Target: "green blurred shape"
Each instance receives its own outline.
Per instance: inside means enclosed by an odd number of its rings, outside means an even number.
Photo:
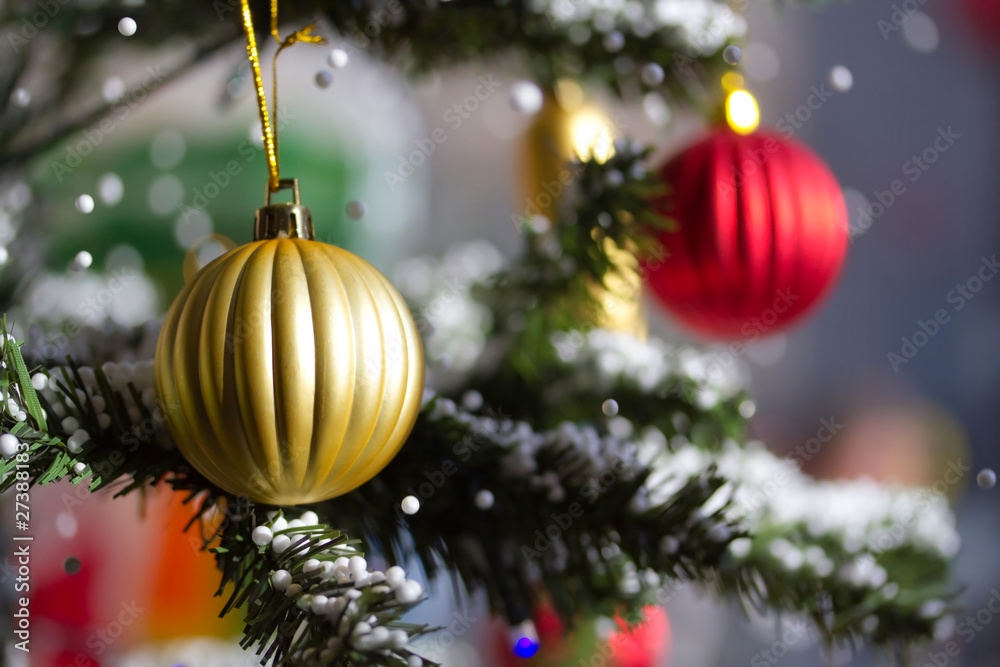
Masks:
[[[45,199],[45,223],[50,267],[57,270],[66,266],[82,249],[91,253],[95,266],[103,266],[109,252],[121,243],[131,245],[142,255],[147,273],[163,286],[167,304],[183,286],[182,264],[187,251],[175,237],[175,225],[183,214],[199,208],[211,217],[213,232],[230,238],[238,245],[252,241],[254,210],[263,205],[267,178],[266,158],[263,149],[236,135],[209,142],[184,135],[187,150],[178,165],[166,170],[154,166],[151,155],[152,136],[119,149],[97,149],[83,157],[79,148],[87,146],[83,135],[76,135],[34,165],[32,182],[36,195]],[[364,165],[339,151],[325,150],[328,142],[321,145],[291,138],[280,142],[282,178],[298,177],[302,202],[312,210],[318,240],[352,249],[363,243],[361,226],[345,214],[350,192],[360,190]],[[179,178],[184,193],[182,207],[164,215],[155,214],[148,199],[152,183],[165,173]],[[98,180],[109,171],[118,175],[124,184],[124,195],[116,205],[103,204],[98,193]],[[93,211],[87,215],[77,210],[74,203],[80,194],[88,194],[96,201]],[[274,201],[289,201],[291,191],[276,195]]]

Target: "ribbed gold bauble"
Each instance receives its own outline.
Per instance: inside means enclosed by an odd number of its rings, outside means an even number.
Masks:
[[[520,166],[523,209],[531,213],[537,212],[552,220],[556,219],[558,196],[576,178],[569,170],[568,161],[575,159],[595,159],[603,162],[614,154],[613,143],[620,131],[598,107],[583,101],[583,93],[576,84],[568,81],[559,83],[563,89],[572,92],[561,96],[546,94],[542,107],[534,117],[526,133]],[[606,252],[618,269],[607,276],[605,286],[591,281],[587,287],[597,301],[596,308],[580,313],[580,318],[593,326],[631,334],[644,340],[649,331],[642,299],[642,281],[638,273],[638,262],[632,249],[621,248],[606,240]]]
[[[262,503],[289,505],[313,502],[343,494],[371,479],[395,456],[412,429],[422,402],[424,363],[420,338],[406,303],[389,281],[371,265],[345,250],[313,240],[308,208],[284,203],[258,210],[257,240],[226,253],[196,273],[177,298],[166,316],[156,350],[156,388],[170,432],[184,457],[207,478],[225,490]]]

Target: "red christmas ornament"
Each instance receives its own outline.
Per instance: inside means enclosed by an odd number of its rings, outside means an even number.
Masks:
[[[726,339],[755,338],[789,326],[815,307],[829,290],[842,267],[848,239],[848,219],[841,191],[833,175],[821,160],[800,143],[764,131],[742,136],[724,127],[678,154],[663,167],[659,175],[671,191],[654,202],[655,210],[678,221],[679,228],[660,235],[667,257],[646,257],[643,262],[650,287],[667,309],[688,327],[708,337]]]
[[[614,618],[618,628],[607,641],[612,652],[608,664],[617,667],[655,667],[664,665],[664,658],[669,652],[671,644],[671,636],[668,618],[665,610],[658,606],[648,606],[643,609],[644,621],[631,629],[624,620],[619,617]]]
[[[662,607],[648,606],[644,608],[642,621],[631,627],[619,615],[614,618],[616,628],[606,640],[593,645],[595,639],[592,635],[582,639],[576,634],[565,634],[564,625],[552,607],[546,602],[536,607],[534,621],[540,645],[537,655],[529,659],[518,657],[511,646],[511,633],[504,623],[498,623],[494,645],[497,664],[506,667],[529,667],[541,665],[548,667],[578,667],[580,653],[588,655],[591,659],[586,663],[608,667],[663,667],[671,646],[671,630],[666,612]]]

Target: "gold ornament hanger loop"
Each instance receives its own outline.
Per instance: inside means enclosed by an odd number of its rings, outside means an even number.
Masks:
[[[268,184],[268,205],[270,193],[282,190],[278,159],[277,135],[271,126],[260,68],[259,57],[249,4],[249,0],[241,0],[243,27],[246,34],[248,55],[252,68],[267,159],[269,177]],[[325,39],[312,33],[316,25],[316,21],[282,40],[277,32],[278,12],[278,0],[271,0],[271,33],[278,45],[272,64],[273,86],[272,103],[275,120],[278,114],[277,89],[277,73],[276,66],[278,56],[282,50],[298,42],[322,44],[326,43]],[[297,186],[296,188],[296,205],[299,204]]]
[[[301,205],[297,179],[279,179],[277,188],[272,189],[269,185],[266,194],[266,205],[256,210],[254,240],[260,240],[282,238],[300,238],[310,240],[315,240],[315,236],[311,213],[307,207]],[[271,204],[271,194],[286,189],[293,189],[293,203],[285,203]]]

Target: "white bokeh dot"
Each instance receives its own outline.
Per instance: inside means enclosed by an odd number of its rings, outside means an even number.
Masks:
[[[335,48],[328,55],[328,64],[335,69],[345,68],[349,61],[349,54],[343,49]]]
[[[652,87],[658,86],[665,80],[665,73],[663,69],[659,64],[653,63],[648,63],[640,70],[640,78],[645,85]]]
[[[866,232],[873,222],[868,211],[870,202],[866,195],[854,188],[848,187],[842,189],[846,209],[848,214],[850,235],[853,238]]]
[[[939,30],[934,20],[924,12],[916,11],[904,22],[902,30],[904,39],[914,50],[924,53],[929,53],[935,51],[939,45],[940,37]]]
[[[203,267],[216,259],[226,252],[226,248],[218,241],[214,239],[209,239],[197,246],[195,253],[198,261],[198,265]]]
[[[128,37],[134,35],[137,30],[137,24],[135,20],[129,17],[125,17],[120,20],[118,24],[118,31],[124,36]]]
[[[401,503],[401,508],[404,513],[408,515],[414,515],[420,510],[420,500],[414,496],[410,495],[404,498]]]
[[[745,46],[741,63],[742,70],[748,77],[761,82],[773,81],[780,74],[780,61],[776,52],[769,44],[762,42],[751,42]]]
[[[527,115],[532,115],[538,112],[541,108],[543,104],[544,98],[542,90],[535,82],[527,80],[520,80],[512,84],[510,91],[510,104],[513,109],[519,113]]]
[[[161,169],[171,169],[180,163],[186,152],[186,143],[182,134],[174,129],[164,129],[156,135],[150,145],[150,154],[153,165]]]
[[[106,79],[102,85],[102,95],[107,102],[112,102],[121,98],[125,92],[125,85],[123,80],[118,77],[114,76]]]
[[[248,131],[248,136],[251,142],[256,148],[264,148],[264,139],[262,126],[259,121],[254,121],[251,125]]]
[[[141,270],[144,266],[144,261],[141,254],[136,248],[129,244],[123,243],[116,245],[109,250],[104,262],[105,268],[111,271],[129,268]]]
[[[348,203],[346,207],[346,211],[349,217],[357,220],[363,218],[367,212],[367,206],[364,201],[353,200]]]
[[[93,258],[90,252],[83,250],[76,254],[73,261],[75,265],[81,268],[89,268],[93,262]]]
[[[213,232],[213,222],[211,216],[202,210],[196,209],[188,209],[176,219],[174,227],[175,238],[183,248],[190,248],[201,239]]]
[[[648,118],[657,125],[662,126],[668,124],[672,114],[669,106],[663,96],[655,92],[649,92],[643,98],[643,109]]]
[[[172,174],[164,174],[157,177],[150,186],[148,193],[148,203],[153,212],[159,215],[166,215],[176,210],[183,203],[184,189],[180,180]]]
[[[837,65],[831,68],[828,77],[830,85],[838,92],[848,92],[853,86],[853,73],[846,67],[841,65]]]
[[[11,100],[15,106],[23,108],[27,107],[30,103],[31,99],[30,93],[24,88],[15,88],[11,95]]]
[[[124,193],[124,188],[122,180],[117,174],[109,172],[101,176],[98,182],[98,194],[102,202],[108,205],[113,206],[120,202]]]
[[[771,331],[764,331],[765,337],[756,342],[747,345],[747,356],[750,361],[760,366],[772,366],[782,359],[787,349],[788,341],[786,334],[781,333],[770,335]]]
[[[321,70],[315,74],[314,81],[319,88],[324,89],[330,86],[333,82],[333,74],[328,70]]]
[[[71,539],[76,535],[78,527],[78,523],[72,513],[68,512],[60,512],[56,518],[56,529],[58,534],[65,539]]]
[[[88,194],[80,194],[75,201],[75,206],[78,211],[85,214],[91,213],[94,209],[95,204],[93,198]]]

